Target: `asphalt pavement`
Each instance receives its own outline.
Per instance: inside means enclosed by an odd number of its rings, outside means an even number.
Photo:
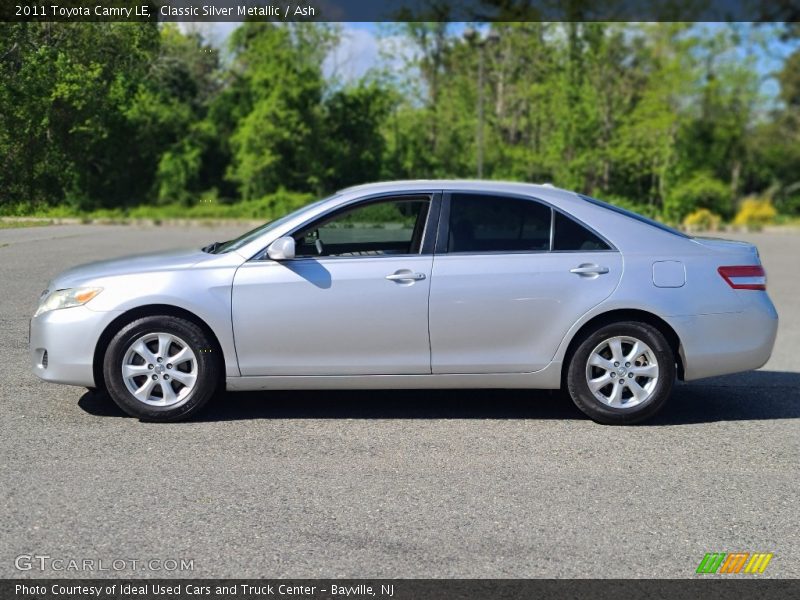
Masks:
[[[678,385],[666,409],[652,422],[631,428],[594,425],[560,395],[538,391],[325,391],[227,394],[192,423],[146,424],[125,416],[112,404],[79,388],[42,383],[30,371],[27,354],[27,322],[48,279],[65,268],[102,257],[201,244],[230,238],[243,228],[98,226],[79,225],[0,230],[0,577],[119,576],[168,577],[457,577],[461,578],[616,577],[692,577],[705,552],[771,552],[775,555],[762,577],[800,577],[800,232],[738,235],[759,245],[769,276],[768,290],[782,318],[773,359],[760,371]],[[95,572],[69,570],[69,560],[94,560]],[[173,569],[170,560],[184,561],[185,570]]]

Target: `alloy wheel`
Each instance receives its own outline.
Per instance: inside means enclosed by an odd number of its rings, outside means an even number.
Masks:
[[[186,402],[195,387],[198,374],[198,363],[194,352],[184,340],[172,334],[161,332],[144,334],[132,342],[126,351],[121,366],[123,381],[129,392],[139,401],[152,406],[165,407],[176,407]]]
[[[619,409],[628,409],[645,404],[652,398],[659,376],[659,365],[654,351],[644,342],[634,337],[626,336],[615,336],[603,341],[595,347],[589,355],[586,367],[586,379],[589,389],[596,399],[608,406]]]

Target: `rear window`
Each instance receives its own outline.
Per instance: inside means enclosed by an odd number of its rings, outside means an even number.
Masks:
[[[610,246],[597,235],[582,225],[568,217],[556,211],[555,218],[555,227],[553,243],[553,250],[558,251],[586,251],[609,250]]]
[[[668,233],[685,238],[691,237],[682,232],[657,221],[634,212],[588,196],[580,194],[578,194],[581,198],[590,203],[612,211],[657,228]]]

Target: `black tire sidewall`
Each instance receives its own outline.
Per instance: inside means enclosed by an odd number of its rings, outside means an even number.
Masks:
[[[674,384],[676,372],[674,353],[664,335],[656,328],[646,323],[635,322],[609,324],[598,328],[586,336],[576,349],[570,360],[567,375],[567,385],[571,398],[579,409],[596,422],[606,424],[634,424],[650,418],[660,410],[669,398]],[[628,336],[640,339],[654,351],[659,367],[659,378],[651,399],[642,406],[625,409],[617,409],[604,404],[596,398],[589,388],[585,374],[586,365],[591,352],[603,341],[614,336]]]
[[[173,421],[187,418],[200,410],[213,396],[218,389],[221,378],[220,357],[203,330],[194,323],[178,317],[166,316],[152,316],[138,319],[122,327],[110,342],[105,354],[103,367],[104,379],[109,394],[116,404],[129,415],[145,420],[154,421]],[[121,367],[126,351],[132,342],[143,335],[156,332],[173,334],[186,342],[194,353],[198,364],[198,379],[186,402],[176,407],[161,407],[148,405],[135,398],[128,390],[122,378]]]

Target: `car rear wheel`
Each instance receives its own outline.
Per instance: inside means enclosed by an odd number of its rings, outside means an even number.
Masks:
[[[110,396],[123,411],[140,419],[154,421],[174,421],[188,418],[200,410],[216,393],[222,374],[221,361],[206,333],[195,323],[181,318],[164,316],[153,316],[139,319],[123,327],[110,342],[104,359],[104,377]]]
[[[575,350],[568,368],[567,385],[571,397],[578,408],[594,421],[605,424],[631,424],[643,421],[658,412],[668,400],[674,383],[676,371],[674,354],[668,342],[660,331],[647,323],[637,322],[607,324],[587,335]]]

